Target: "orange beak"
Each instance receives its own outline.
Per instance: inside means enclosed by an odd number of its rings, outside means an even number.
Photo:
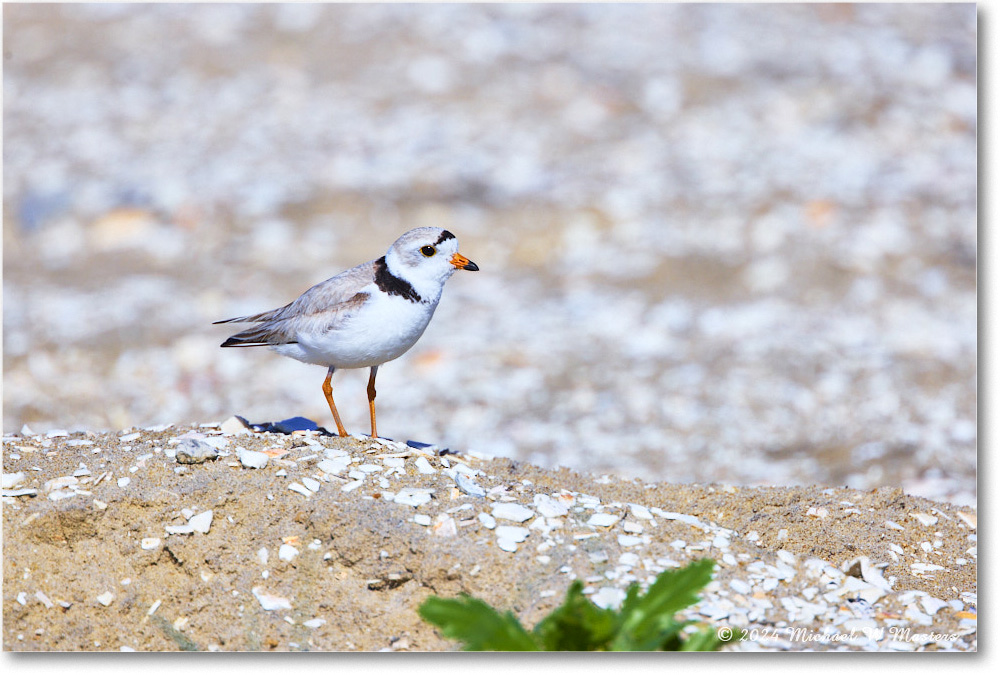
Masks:
[[[450,258],[450,263],[457,268],[472,271],[478,271],[479,267],[474,263],[460,253],[456,253]]]

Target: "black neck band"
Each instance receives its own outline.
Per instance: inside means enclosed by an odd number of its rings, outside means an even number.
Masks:
[[[389,270],[384,256],[374,261],[375,275],[375,282],[379,289],[391,295],[398,295],[415,302],[422,302],[422,299],[410,283],[400,278],[393,275]]]

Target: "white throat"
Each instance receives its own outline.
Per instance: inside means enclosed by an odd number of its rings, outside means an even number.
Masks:
[[[445,281],[457,270],[449,263],[441,265],[443,261],[428,259],[417,265],[408,265],[402,261],[396,249],[392,248],[385,254],[386,268],[391,275],[408,283],[424,302],[435,304],[439,301]]]

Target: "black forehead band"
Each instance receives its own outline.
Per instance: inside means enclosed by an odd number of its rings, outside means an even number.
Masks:
[[[450,239],[455,239],[455,235],[450,232],[444,229],[435,243],[435,245],[440,245],[444,241]]]

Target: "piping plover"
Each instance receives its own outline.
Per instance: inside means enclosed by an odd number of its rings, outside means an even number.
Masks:
[[[423,227],[408,231],[397,239],[383,257],[357,266],[314,286],[286,306],[258,314],[214,322],[218,324],[246,322],[257,325],[232,336],[222,343],[222,347],[268,346],[278,353],[306,363],[327,366],[328,372],[322,388],[341,436],[347,435],[332,397],[331,379],[336,369],[371,368],[367,390],[371,422],[371,437],[377,437],[375,409],[375,378],[379,366],[400,356],[413,346],[425,330],[438,304],[445,282],[459,269],[478,271],[478,266],[458,252],[458,241],[452,233],[441,228]]]

